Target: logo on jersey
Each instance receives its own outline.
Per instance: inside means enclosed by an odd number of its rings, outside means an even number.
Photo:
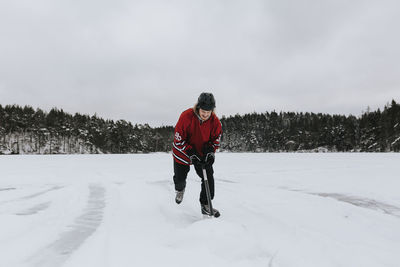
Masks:
[[[175,133],[175,138],[177,141],[181,141],[182,139],[182,138],[178,132]]]

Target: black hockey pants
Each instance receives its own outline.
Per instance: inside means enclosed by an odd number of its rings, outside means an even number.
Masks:
[[[190,169],[190,166],[177,163],[174,159],[174,174],[173,178],[175,186],[175,190],[180,191],[181,191],[186,188],[186,183],[187,175]],[[200,200],[199,198],[201,204],[208,204],[207,198],[204,181],[203,172],[201,167],[196,167],[195,165],[195,170],[198,176],[202,178],[200,197]],[[206,170],[209,186],[210,187],[211,199],[215,198],[214,197],[214,180],[213,173],[214,173],[212,165],[208,165],[207,167],[206,165]]]

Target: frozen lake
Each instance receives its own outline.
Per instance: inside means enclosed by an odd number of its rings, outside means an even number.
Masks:
[[[213,205],[222,212],[220,218],[204,219],[200,212],[199,198],[200,180],[192,168],[189,174],[185,196],[181,206],[174,202],[175,193],[172,178],[172,158],[171,154],[110,155],[0,156],[0,266],[97,266],[230,266],[274,266],[279,267],[320,266],[400,266],[400,154],[391,153],[373,154],[350,154],[346,153],[308,154],[272,153],[268,154],[218,153],[215,165],[216,194]]]

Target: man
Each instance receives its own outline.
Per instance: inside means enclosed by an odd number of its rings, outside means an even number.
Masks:
[[[194,107],[186,110],[181,114],[175,128],[173,147],[174,169],[174,175],[173,179],[175,184],[176,196],[175,200],[178,205],[182,202],[185,190],[187,175],[190,169],[190,165],[194,165],[195,171],[202,180],[200,196],[201,210],[204,215],[212,215],[207,198],[202,168],[203,164],[205,167],[210,189],[211,199],[214,199],[214,188],[213,165],[215,158],[215,151],[219,148],[222,131],[221,123],[214,112],[216,106],[214,97],[212,93],[201,93]],[[218,210],[214,209],[213,215],[217,218],[220,214]]]

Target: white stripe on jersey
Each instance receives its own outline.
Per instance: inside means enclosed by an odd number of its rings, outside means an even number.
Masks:
[[[185,141],[178,143],[174,143],[177,145],[184,145],[185,143]]]
[[[186,146],[181,149],[180,149],[174,144],[173,143],[173,147],[179,151],[187,157],[189,158],[189,156],[183,151],[186,147]]]
[[[179,157],[174,153],[173,152],[173,156],[179,160],[184,163],[188,164],[190,163],[186,161]]]

